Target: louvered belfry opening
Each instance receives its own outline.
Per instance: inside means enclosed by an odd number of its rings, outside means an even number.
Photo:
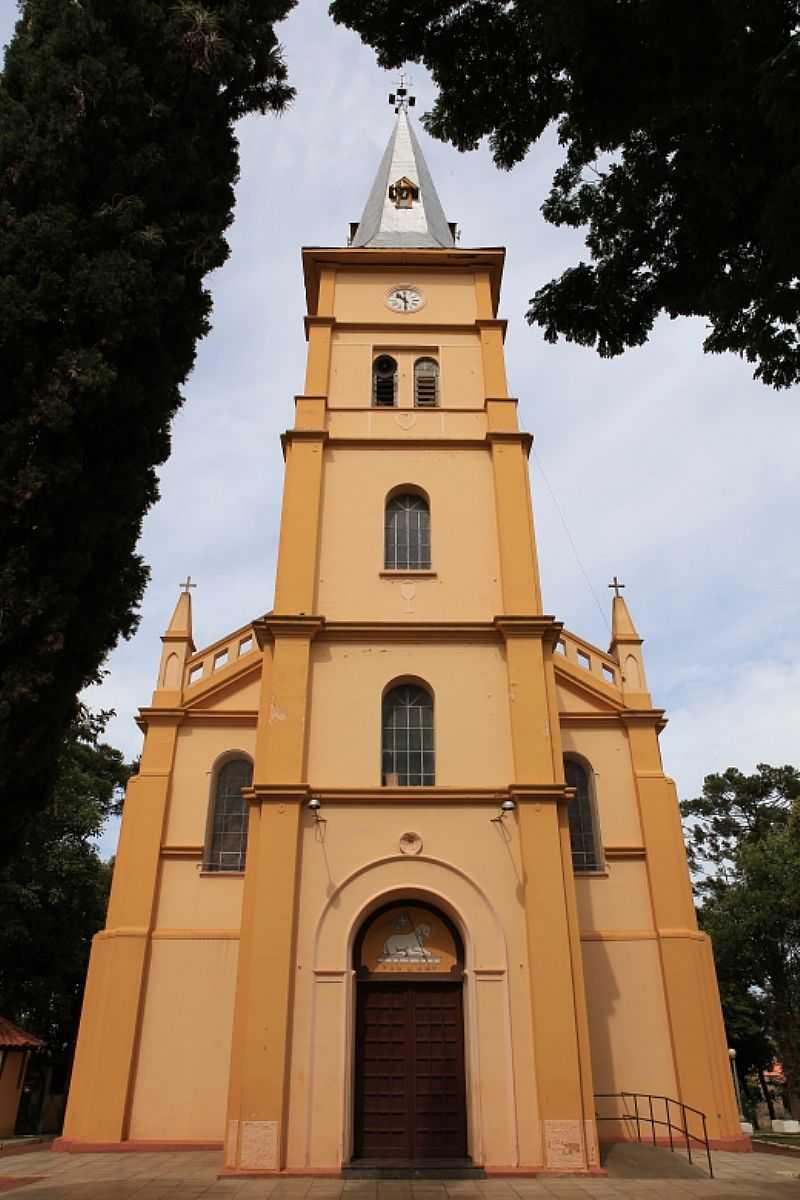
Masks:
[[[429,408],[439,406],[439,366],[435,359],[425,357],[417,360],[414,366],[414,402],[416,407],[424,407]]]
[[[374,406],[381,407],[394,407],[396,403],[397,379],[397,364],[394,358],[388,355],[381,355],[373,362],[373,390],[372,401]]]

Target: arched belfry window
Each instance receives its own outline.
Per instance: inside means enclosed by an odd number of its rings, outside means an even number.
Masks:
[[[242,794],[242,789],[251,786],[253,769],[250,761],[242,756],[227,760],[217,771],[210,825],[208,850],[204,866],[207,871],[244,871],[246,859],[248,824],[247,804]]]
[[[372,402],[375,407],[394,407],[396,403],[397,383],[397,361],[389,355],[384,354],[378,356],[373,363],[372,390]]]
[[[433,699],[428,691],[416,684],[402,684],[391,689],[384,695],[382,718],[382,781],[385,786],[433,786],[435,782]]]
[[[589,772],[581,762],[571,758],[565,758],[564,765],[567,786],[575,789],[575,794],[569,803],[569,825],[573,866],[575,871],[586,871],[597,870],[599,866],[594,808],[590,788]]]
[[[384,530],[384,545],[385,549],[384,564],[386,569],[413,570],[425,570],[431,568],[431,545],[430,514],[427,501],[423,496],[411,493],[395,494],[386,504]]]
[[[414,367],[414,402],[416,407],[436,407],[439,403],[439,366],[436,360],[427,357],[416,360]]]

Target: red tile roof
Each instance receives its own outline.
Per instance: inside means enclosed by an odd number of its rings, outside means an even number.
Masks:
[[[26,1032],[8,1020],[0,1016],[0,1048],[38,1048],[44,1045],[42,1040]]]

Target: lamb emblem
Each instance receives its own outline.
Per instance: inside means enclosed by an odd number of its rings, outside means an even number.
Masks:
[[[392,923],[393,932],[385,939],[382,953],[378,959],[379,963],[404,963],[410,960],[419,962],[436,963],[440,961],[424,944],[431,935],[431,926],[425,923],[414,925],[406,912],[402,912]]]

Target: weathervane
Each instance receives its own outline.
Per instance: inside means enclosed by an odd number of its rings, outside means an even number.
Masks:
[[[389,94],[389,103],[395,107],[395,112],[398,113],[402,110],[407,111],[409,107],[414,107],[416,102],[415,96],[409,94],[408,87],[409,81],[404,70],[400,74],[400,79],[395,92]]]
[[[612,583],[607,586],[615,591],[615,596],[619,598],[621,589],[624,589],[625,585],[619,581],[615,573]]]

